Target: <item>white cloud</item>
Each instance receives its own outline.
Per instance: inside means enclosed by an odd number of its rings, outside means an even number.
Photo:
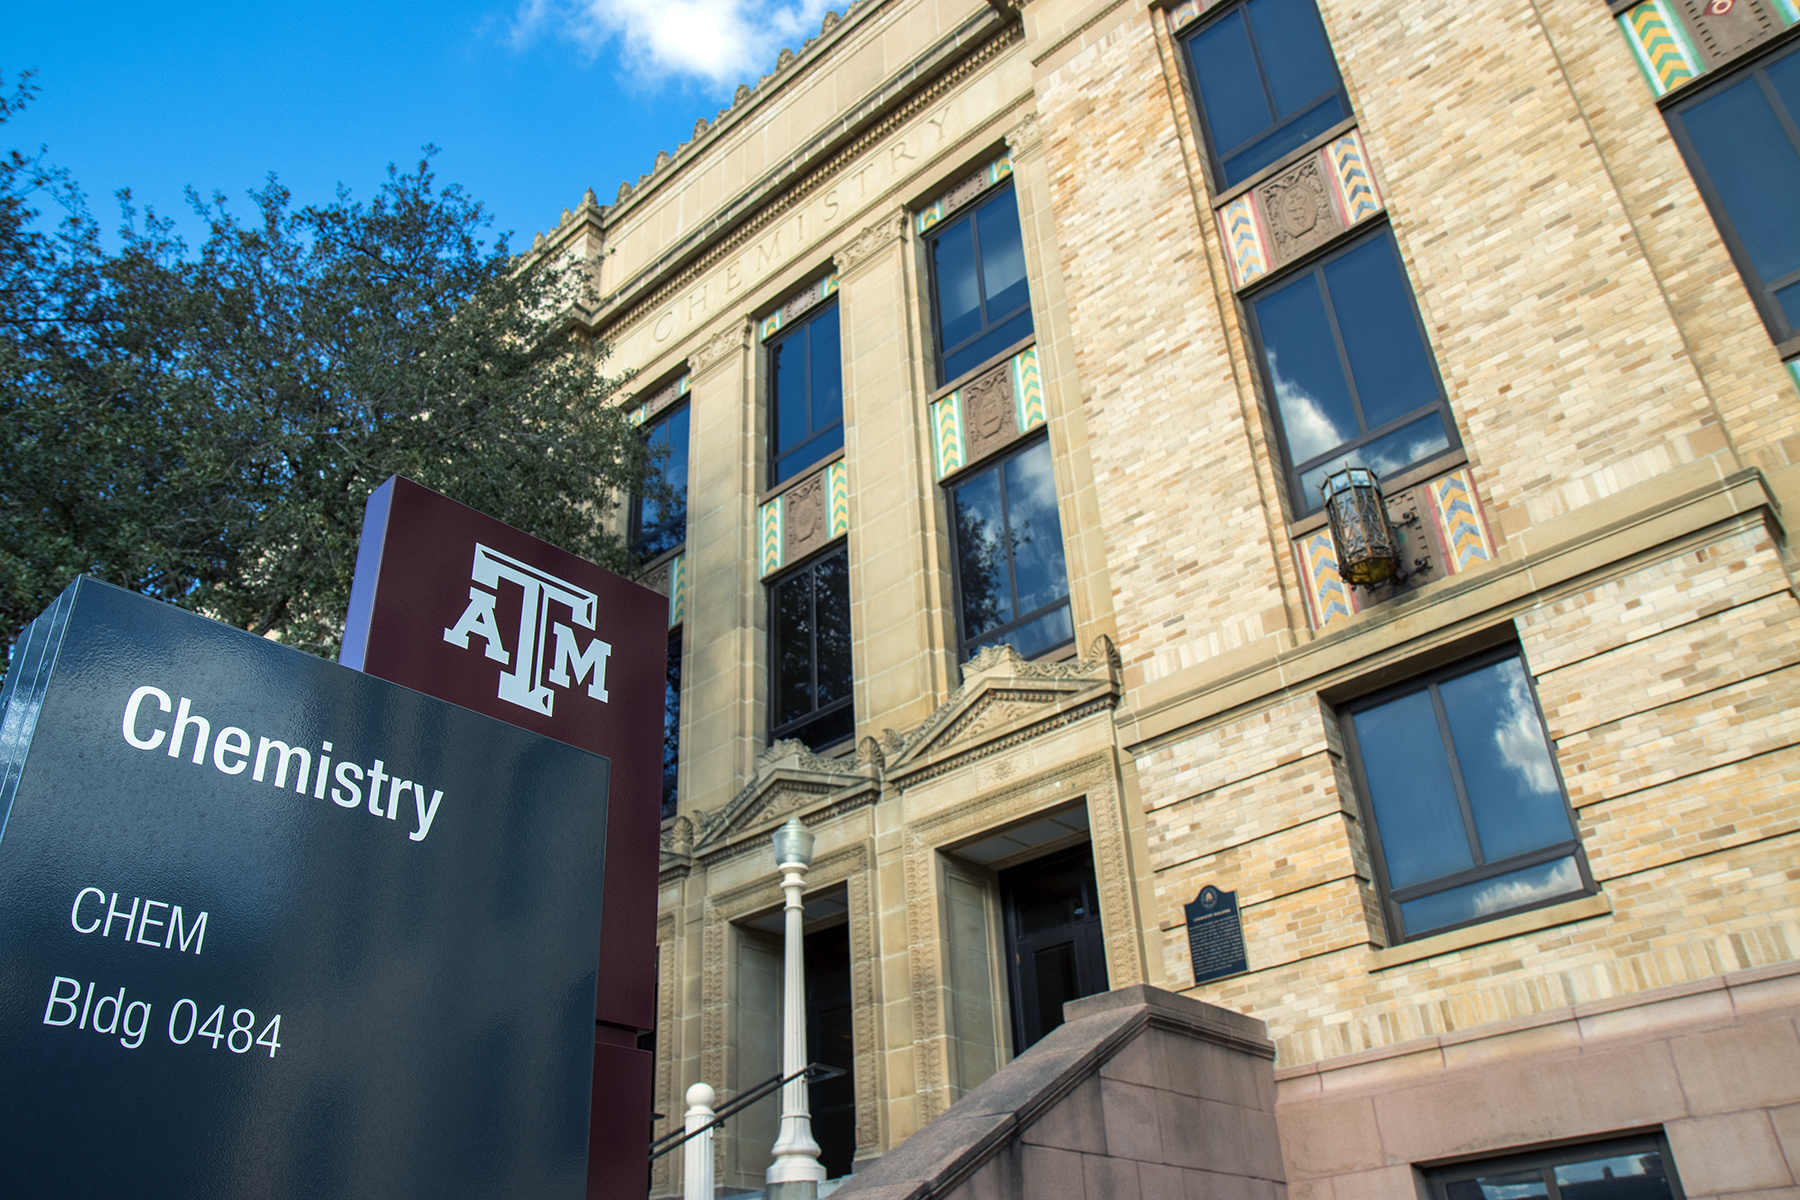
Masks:
[[[515,16],[511,34],[516,45],[547,35],[571,42],[591,57],[614,45],[621,61],[631,73],[646,77],[679,76],[719,87],[755,80],[772,70],[781,47],[799,50],[804,39],[819,32],[821,20],[834,0],[608,0],[523,0]],[[840,12],[848,0],[835,0]]]
[[[1474,897],[1474,912],[1484,916],[1579,890],[1583,886],[1573,858],[1556,861],[1549,871],[1533,875],[1525,871],[1496,881],[1481,888]]]

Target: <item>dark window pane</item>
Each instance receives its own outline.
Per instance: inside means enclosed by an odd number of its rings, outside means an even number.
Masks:
[[[1775,293],[1775,299],[1789,328],[1793,330],[1800,330],[1800,284],[1795,284],[1781,289]]]
[[[1514,657],[1440,684],[1440,690],[1484,859],[1491,862],[1571,840],[1574,834],[1543,730],[1521,662]]]
[[[819,560],[813,570],[816,602],[817,652],[817,705],[823,707],[852,695],[852,665],[850,603],[846,554],[836,553]]]
[[[1309,272],[1255,301],[1253,306],[1291,463],[1300,466],[1357,436],[1360,431],[1316,276]],[[1309,504],[1317,505],[1316,491],[1309,497]]]
[[[1367,241],[1327,262],[1323,268],[1367,429],[1375,429],[1438,400],[1438,388],[1391,234]]]
[[[798,740],[816,752],[825,750],[849,740],[854,735],[854,715],[852,705],[847,704],[786,732],[781,736]]]
[[[1009,189],[984,205],[975,214],[981,256],[982,282],[989,321],[994,321],[1028,303],[1027,279],[1020,224],[1015,195]]]
[[[1003,644],[1011,645],[1022,657],[1030,659],[1073,641],[1072,617],[1068,604],[1064,603],[1040,616],[966,647],[965,660],[992,646]]]
[[[812,572],[803,571],[774,585],[773,619],[775,630],[775,714],[774,721],[778,725],[800,718],[813,709],[812,692],[813,619],[812,608]]]
[[[1408,938],[1431,930],[1500,914],[1565,895],[1576,895],[1585,889],[1574,857],[1522,869],[1399,904]],[[1385,825],[1381,837],[1385,848],[1389,841]]]
[[[656,470],[657,477],[668,491],[667,500],[660,501],[654,497],[640,497],[637,502],[634,549],[643,557],[654,557],[681,544],[685,538],[689,443],[689,407],[684,406],[654,422],[646,438],[651,451],[662,456]]]
[[[1787,136],[1754,74],[1682,110],[1681,115],[1705,169],[1756,272],[1767,285],[1800,267],[1800,224],[1791,219],[1791,197],[1800,194],[1800,156]]]
[[[1532,1171],[1484,1177],[1451,1185],[1454,1200],[1537,1200],[1548,1195],[1541,1171]]]
[[[1049,443],[1042,439],[1032,447],[1006,461],[1004,467],[1016,591],[1015,610],[1022,616],[1069,594]]]
[[[946,355],[942,373],[942,381],[947,382],[968,372],[1031,334],[1033,329],[1031,314],[1028,308],[999,325],[990,326],[980,337],[966,343],[962,349]]]
[[[663,741],[662,815],[665,819],[675,814],[677,803],[678,759],[681,683],[681,637],[678,632],[669,639],[665,687],[665,725]]]
[[[818,431],[833,425],[841,425],[843,418],[842,376],[841,367],[839,309],[834,305],[809,322],[807,329],[810,343],[810,362],[811,430]]]
[[[806,328],[802,327],[771,345],[771,377],[774,388],[775,446],[778,456],[808,437],[807,352]]]
[[[1205,119],[1216,152],[1223,158],[1268,128],[1274,121],[1251,50],[1243,10],[1236,11],[1205,27],[1189,43]]]
[[[1670,1200],[1672,1193],[1660,1152],[1651,1151],[1594,1159],[1562,1165],[1554,1169],[1555,1179],[1563,1200]]]
[[[1390,886],[1397,889],[1439,878],[1474,865],[1429,691],[1421,690],[1355,714],[1353,721],[1364,772],[1384,853]],[[1407,917],[1408,931],[1413,931],[1413,921]]]
[[[993,468],[955,487],[951,493],[956,542],[958,574],[964,637],[971,639],[1012,619],[1013,613],[1000,489],[1001,471]]]
[[[1337,68],[1312,0],[1252,0],[1246,5],[1279,117],[1289,117],[1339,85]]]
[[[1302,117],[1292,120],[1264,138],[1247,146],[1224,161],[1224,187],[1239,182],[1320,134],[1349,116],[1349,111],[1339,95],[1334,94],[1321,101]]]
[[[932,248],[936,289],[936,311],[942,344],[947,348],[958,345],[979,331],[982,324],[979,283],[974,254],[972,219],[963,219],[936,236]]]
[[[1320,507],[1320,488],[1327,475],[1346,466],[1365,466],[1386,477],[1447,450],[1450,444],[1443,413],[1435,412],[1393,432],[1337,454],[1302,476],[1300,488],[1303,512]]]

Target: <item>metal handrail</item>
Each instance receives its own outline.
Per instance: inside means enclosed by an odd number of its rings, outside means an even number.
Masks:
[[[716,1111],[714,1118],[707,1124],[693,1130],[678,1131],[651,1142],[650,1157],[652,1161],[672,1151],[699,1134],[723,1124],[725,1120],[802,1076],[806,1076],[810,1084],[845,1075],[846,1070],[814,1062],[787,1076],[776,1075],[743,1093]]]

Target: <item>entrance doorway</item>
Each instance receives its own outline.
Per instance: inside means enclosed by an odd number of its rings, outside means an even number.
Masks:
[[[829,1179],[851,1174],[856,1142],[853,1064],[853,1008],[851,992],[851,962],[847,923],[805,934],[807,1062],[839,1067],[845,1074],[809,1086],[813,1137],[820,1147],[822,1164]]]
[[[1091,845],[1085,844],[999,872],[1010,976],[1015,1053],[1021,1053],[1063,1022],[1063,1003],[1108,989]]]

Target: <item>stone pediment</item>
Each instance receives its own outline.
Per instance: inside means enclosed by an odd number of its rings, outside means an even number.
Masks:
[[[880,776],[880,752],[872,739],[866,739],[855,757],[827,758],[814,754],[799,741],[777,741],[759,756],[753,779],[720,809],[680,816],[663,835],[663,851],[680,859],[703,853],[750,835],[761,836],[789,817],[847,791],[863,787],[877,789]]]
[[[1120,693],[1119,663],[1110,638],[1098,637],[1086,657],[1054,663],[1027,662],[1010,646],[1003,645],[983,651],[963,667],[964,681],[944,705],[904,738],[890,733],[883,776],[901,787],[924,774],[936,775],[972,758],[1024,741],[1094,712],[1115,706]]]

